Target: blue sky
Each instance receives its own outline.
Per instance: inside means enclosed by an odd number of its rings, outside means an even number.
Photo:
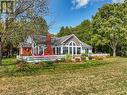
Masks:
[[[86,19],[90,19],[91,21],[92,16],[96,14],[95,13],[99,10],[97,9],[101,7],[106,3],[111,3],[115,2],[114,3],[122,2],[125,0],[49,0],[49,11],[50,11],[48,16],[46,18],[47,21],[50,26],[49,28],[50,28],[49,32],[54,34],[59,32],[60,28],[63,26],[74,26],[79,25],[82,21]]]

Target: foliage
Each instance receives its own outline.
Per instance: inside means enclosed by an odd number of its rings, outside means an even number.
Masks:
[[[83,53],[82,55],[81,53],[81,57],[82,61],[86,61],[87,54]]]
[[[50,71],[55,72],[59,71],[74,70],[84,68],[86,68],[90,66],[95,66],[100,65],[102,64],[103,66],[103,62],[100,61],[88,61],[84,63],[85,62],[78,64],[73,64],[71,63],[70,65],[70,60],[67,64],[67,62],[65,62],[61,64],[56,64],[50,61],[42,62],[41,62],[37,64],[28,63],[23,61],[15,61],[17,60],[10,58],[12,59],[4,59],[3,66],[4,67],[0,67],[1,68],[0,73],[0,77],[5,76],[28,76],[40,74],[43,72],[52,72]],[[93,64],[95,65],[90,65],[92,64]],[[90,64],[88,63],[90,62]]]
[[[86,43],[90,44],[90,41],[92,33],[92,23],[88,20],[83,20],[85,21],[81,22],[81,24],[75,27],[61,27],[61,29],[59,33],[56,35],[59,37],[66,36],[67,35],[74,34],[82,41]]]
[[[56,35],[59,37],[60,37],[72,34],[72,32],[70,28],[68,27],[61,27],[60,32]]]
[[[126,25],[127,21],[126,23],[127,17],[126,19],[127,11],[124,5],[125,4],[106,4],[101,8],[99,9],[99,13],[98,11],[95,16],[93,18],[93,32],[95,35],[93,36],[93,40],[95,40],[97,46],[98,44],[103,45],[107,45],[112,49],[113,55],[114,56],[116,56],[117,47],[122,43],[126,41],[127,40],[126,35],[127,37]]]
[[[92,60],[102,60],[106,57],[102,56],[89,56],[89,59]]]
[[[51,61],[45,61],[46,65],[46,66],[51,67],[49,66],[53,66],[53,62]]]
[[[65,56],[65,62],[72,62],[72,55],[68,54]]]
[[[34,29],[36,29],[37,30],[37,32],[41,32],[42,33],[42,31],[40,31],[40,29],[42,30],[42,29],[44,29],[44,31],[47,31],[48,27],[47,27],[47,24],[45,20],[40,17],[39,17],[41,15],[41,16],[43,15],[43,16],[46,15],[48,13],[48,3],[47,0],[26,0],[24,1],[24,0],[16,0],[15,4],[14,5],[15,5],[14,10],[13,10],[14,12],[12,14],[6,14],[6,17],[5,16],[2,16],[2,19],[0,19],[1,21],[0,21],[0,64],[2,64],[2,48],[4,48],[4,46],[6,46],[6,44],[10,44],[11,45],[11,49],[13,46],[16,46],[17,47],[17,43],[19,43],[22,39],[23,38],[23,41],[25,37],[24,36],[27,36],[26,34],[30,34],[30,33],[28,33],[29,31],[34,32],[31,29],[33,29],[33,26],[32,25],[35,25]],[[30,26],[32,26],[32,28],[30,28]],[[28,22],[31,22],[28,24]],[[31,23],[32,25],[30,25]],[[21,33],[22,35],[20,35]],[[28,25],[29,25],[29,28]],[[34,31],[35,32],[35,31]],[[10,44],[11,43],[11,44]]]
[[[62,37],[60,36],[65,36],[73,33],[74,34],[82,41],[90,45],[92,45],[93,49],[94,52],[98,52],[107,53],[113,54],[113,56],[119,55],[120,56],[126,56],[127,54],[127,34],[127,2],[125,1],[124,3],[116,4],[117,3],[110,4],[106,4],[101,8],[100,8],[91,21],[87,20],[85,20],[79,25],[75,27],[61,27],[61,29],[57,36]]]
[[[65,62],[65,58],[61,58],[61,62]]]

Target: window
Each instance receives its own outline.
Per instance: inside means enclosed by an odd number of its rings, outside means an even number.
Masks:
[[[43,52],[43,46],[39,46],[39,55],[43,55],[44,50]]]
[[[69,46],[76,46],[76,43],[73,41],[72,40],[69,44]]]
[[[68,45],[72,46],[73,45],[72,42]]]
[[[55,46],[53,49],[53,53],[56,54],[55,51]]]
[[[72,54],[72,47],[70,47],[69,50],[70,50],[70,54]]]
[[[60,55],[61,53],[61,48],[59,47],[57,47],[57,53],[55,54]]]
[[[68,47],[63,47],[63,54],[68,54]]]
[[[76,47],[73,47],[73,54],[76,54]]]
[[[89,49],[86,49],[86,53],[89,53]]]
[[[73,41],[73,46],[77,46],[76,45]]]
[[[79,46],[77,49],[77,54],[81,54],[81,48]]]

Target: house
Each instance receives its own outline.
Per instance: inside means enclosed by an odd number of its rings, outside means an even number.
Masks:
[[[67,54],[74,55],[79,55],[83,53],[92,53],[92,47],[81,41],[73,34],[70,35],[62,37],[52,37],[49,35],[45,36],[39,35],[34,35],[28,36],[24,42],[22,43],[20,43],[19,48],[19,56],[25,56],[29,57],[27,56],[37,57],[41,57],[41,58],[48,55],[48,56],[53,55],[54,57],[54,55],[59,57]]]

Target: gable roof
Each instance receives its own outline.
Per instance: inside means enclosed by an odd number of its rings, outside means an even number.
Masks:
[[[61,44],[68,39],[74,35],[72,34],[67,36],[61,37],[52,37],[51,40],[52,42],[50,43],[55,44],[59,44],[60,45]],[[38,35],[31,35],[31,37],[35,43],[41,44],[45,44],[46,42],[46,36]]]
[[[74,37],[78,40],[82,47],[89,48],[93,48],[91,46],[86,44],[87,43],[81,42],[74,34],[70,34],[72,35],[68,35],[63,37],[52,37],[51,40],[51,44],[54,45],[60,45],[64,43],[66,41],[72,37]],[[31,35],[31,37],[35,43],[42,44],[46,44],[46,36],[38,35]]]
[[[71,35],[63,36],[65,37],[60,37],[58,38],[60,43],[63,43],[64,42],[71,37],[72,37],[72,33]]]
[[[38,35],[31,35],[31,37],[35,43],[42,44],[46,44],[46,36]],[[57,40],[57,38],[53,37],[51,39],[51,44],[56,44]]]
[[[31,47],[32,45],[33,44],[22,42],[24,43],[21,43],[17,46],[20,47]]]
[[[83,42],[81,42],[82,47],[87,48],[93,49],[91,48],[93,47]]]

